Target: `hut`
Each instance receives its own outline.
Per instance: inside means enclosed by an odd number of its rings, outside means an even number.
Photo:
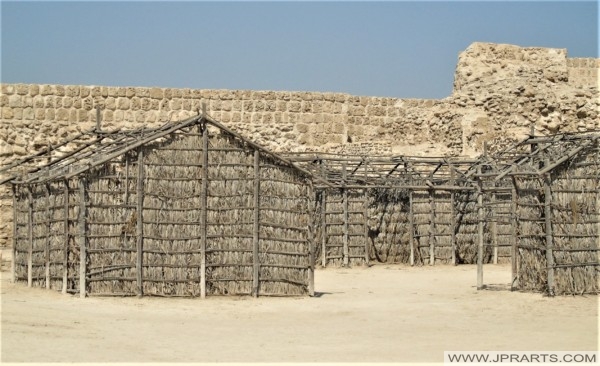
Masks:
[[[321,266],[334,265],[367,265],[371,262],[398,263],[420,265],[476,263],[477,259],[479,236],[478,225],[486,218],[479,218],[477,208],[477,192],[473,168],[481,159],[451,158],[447,157],[375,156],[348,155],[304,152],[287,154],[288,158],[334,186],[316,185],[316,255]],[[484,236],[489,231],[486,224]]]
[[[512,276],[512,287],[519,290],[544,292],[549,295],[599,293],[600,287],[600,150],[598,133],[587,133],[561,134],[549,136],[536,136],[532,133],[529,138],[496,154],[488,172],[477,175],[489,185],[496,185],[500,182],[509,180],[511,189],[509,209],[513,235]]]
[[[12,186],[14,219],[13,275],[14,281],[82,296],[91,295],[125,296],[136,295],[199,297],[214,295],[312,295],[314,291],[314,271],[312,214],[313,194],[311,173],[252,142],[204,114],[154,129],[103,131],[98,128],[68,141],[68,150],[51,147],[35,156],[38,166],[4,180]]]

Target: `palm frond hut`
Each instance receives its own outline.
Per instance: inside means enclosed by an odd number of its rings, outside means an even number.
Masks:
[[[477,191],[472,167],[481,159],[400,156],[396,157],[345,155],[306,152],[287,154],[288,158],[334,186],[317,185],[316,216],[316,254],[322,266],[330,265],[365,265],[372,261],[391,263],[405,263],[413,265],[475,263],[477,256],[480,218],[477,214]]]
[[[248,140],[204,114],[176,123],[168,123],[157,129],[101,131],[98,127],[71,140],[69,152],[52,147],[26,160],[45,162],[24,173],[9,177],[4,182],[12,184],[14,217],[13,276],[15,281],[81,295],[132,295],[179,296],[236,295],[305,295],[314,293],[312,208],[313,200],[312,174],[304,169]],[[14,170],[19,164],[9,167]]]
[[[514,289],[545,292],[550,295],[596,293],[600,291],[600,150],[598,133],[576,133],[541,137],[532,135],[527,139],[493,156],[494,168],[487,172],[480,172],[479,177],[491,184],[511,180],[511,215],[513,235],[512,281]]]

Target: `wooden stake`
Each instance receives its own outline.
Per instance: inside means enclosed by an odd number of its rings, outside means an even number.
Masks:
[[[258,150],[254,150],[254,200],[253,231],[253,274],[252,297],[258,297],[259,291],[259,273],[260,269],[259,256],[259,233],[260,207],[259,209],[260,201],[260,154]]]
[[[96,109],[96,131],[97,133],[101,133],[101,112],[100,107],[97,106]]]
[[[517,215],[517,190],[516,181],[513,177],[513,185],[511,193],[511,256],[511,291],[517,290],[518,286],[517,279],[518,277],[517,266],[518,257],[517,238],[517,226],[518,222]]]
[[[312,181],[308,179],[309,189],[308,195],[309,199],[307,205],[308,230],[307,234],[308,248],[308,261],[309,259],[308,268],[308,288],[309,296],[314,296],[315,291],[314,287],[315,255],[314,254],[315,249],[314,244],[314,230],[315,226],[314,223],[315,219],[313,215],[314,215],[314,202],[316,202],[316,199]]]
[[[208,180],[208,143],[209,139],[208,130],[208,125],[204,122],[202,137],[202,171],[201,194],[201,249],[201,261],[200,276],[201,298],[206,298],[206,259],[207,237],[207,228],[208,224],[207,219],[207,202]]]
[[[63,267],[63,272],[62,293],[67,295],[68,279],[68,264],[69,242],[70,238],[69,233],[69,181],[64,179],[64,215],[63,220],[64,240]]]
[[[477,194],[478,220],[478,241],[477,264],[477,290],[481,290],[484,288],[483,281],[483,262],[484,240],[484,231],[483,222],[484,218],[483,211],[483,191],[482,182],[481,178],[477,178],[477,186],[478,190]],[[481,166],[477,166],[478,173],[481,173]]]
[[[433,266],[435,263],[435,207],[435,203],[434,198],[435,192],[433,188],[430,188],[428,194],[429,192],[430,210],[430,216],[429,239],[429,264]]]
[[[32,287],[32,282],[33,252],[33,198],[31,188],[29,185],[27,189],[28,197],[28,239],[29,243],[28,258],[28,287]]]
[[[12,261],[11,265],[12,283],[16,283],[17,279],[16,274],[17,238],[17,226],[18,222],[17,217],[17,209],[16,186],[13,184],[11,184],[12,191],[13,205],[13,226],[12,231],[13,235],[12,242],[13,245],[12,250]]]
[[[363,209],[364,227],[364,237],[365,245],[364,243],[365,251],[365,264],[368,268],[369,264],[369,238],[368,233],[369,229],[368,210],[369,199],[368,194],[368,189],[364,188],[364,205]],[[364,178],[366,183],[368,176],[368,168],[366,162],[363,162],[364,170]]]
[[[46,227],[45,248],[44,252],[45,256],[45,285],[46,289],[50,289],[50,244],[51,226],[50,219],[51,221],[50,210],[50,198],[49,185],[45,184],[46,211]]]
[[[86,185],[85,178],[81,177],[79,179],[80,201],[80,208],[78,222],[79,220],[80,255],[79,288],[80,298],[85,298],[87,285],[86,281],[87,269],[87,256],[86,219]]]
[[[327,260],[327,253],[326,249],[327,237],[327,222],[326,217],[327,217],[326,213],[327,207],[327,188],[323,188],[321,197],[322,201],[321,208],[321,244],[322,248],[321,252],[322,260],[322,266],[326,268]],[[324,179],[325,177],[325,168],[324,161],[322,160],[320,161],[321,167],[321,173]]]
[[[137,199],[137,206],[136,210],[137,214],[136,235],[137,235],[136,248],[137,256],[136,267],[137,297],[143,297],[143,236],[144,232],[143,227],[143,213],[144,191],[144,151],[140,148],[138,153],[137,166],[138,164],[136,193]],[[126,186],[128,186],[128,182],[126,180]]]
[[[348,195],[348,190],[345,188],[343,188],[343,241],[343,266],[348,267],[349,265],[349,249],[348,245],[349,237],[348,225],[349,221]],[[343,183],[345,186],[347,173],[346,170],[346,162],[342,162],[342,175]]]
[[[553,242],[552,217],[552,211],[551,207],[552,201],[551,182],[551,178],[549,174],[544,176],[543,184],[544,182],[544,194],[545,198],[544,202],[545,218],[546,244],[547,275],[548,296],[554,296],[554,271]]]
[[[410,265],[414,267],[415,257],[414,223],[413,195],[413,191],[411,189],[409,192],[409,234],[410,256]]]
[[[457,247],[456,234],[457,220],[456,216],[455,199],[455,192],[451,191],[450,195],[451,207],[451,243],[452,249],[451,258],[451,262],[453,265],[457,265],[456,256]],[[454,185],[455,183],[455,171],[451,167],[450,171],[451,177],[451,184]]]
[[[498,214],[496,206],[496,194],[492,192],[490,209],[492,212],[491,216],[492,218],[491,225],[491,229],[493,249],[493,264],[498,264],[498,239],[497,224]]]

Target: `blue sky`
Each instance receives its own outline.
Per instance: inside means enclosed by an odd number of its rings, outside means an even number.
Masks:
[[[410,98],[442,98],[451,94],[454,70],[459,53],[475,41],[558,48],[567,48],[570,57],[598,57],[598,1],[530,2],[513,1],[359,2],[73,2],[2,2],[1,7],[1,81],[9,83],[45,83],[123,86],[150,86],[213,89],[237,89],[342,92],[358,95]]]

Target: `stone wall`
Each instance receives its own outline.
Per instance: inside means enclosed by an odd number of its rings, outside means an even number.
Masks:
[[[570,59],[567,59],[567,63],[569,84],[577,86],[592,87],[590,86],[600,87],[598,78],[600,66],[600,59],[588,58],[574,58]]]
[[[600,129],[598,87],[598,59],[568,59],[566,50],[483,43],[474,43],[459,55],[452,95],[440,100],[403,99],[357,96],[340,93],[255,91],[60,85],[1,84],[0,100],[0,167],[10,162],[63,140],[77,132],[95,127],[96,107],[101,107],[103,129],[134,128],[144,125],[157,126],[166,122],[180,120],[196,114],[205,102],[208,114],[251,139],[275,151],[331,151],[355,154],[434,155],[474,155],[482,151],[484,142],[489,142],[491,150],[526,137],[534,123],[539,134]],[[0,245],[4,247],[10,238],[10,202],[5,186],[0,188]]]

